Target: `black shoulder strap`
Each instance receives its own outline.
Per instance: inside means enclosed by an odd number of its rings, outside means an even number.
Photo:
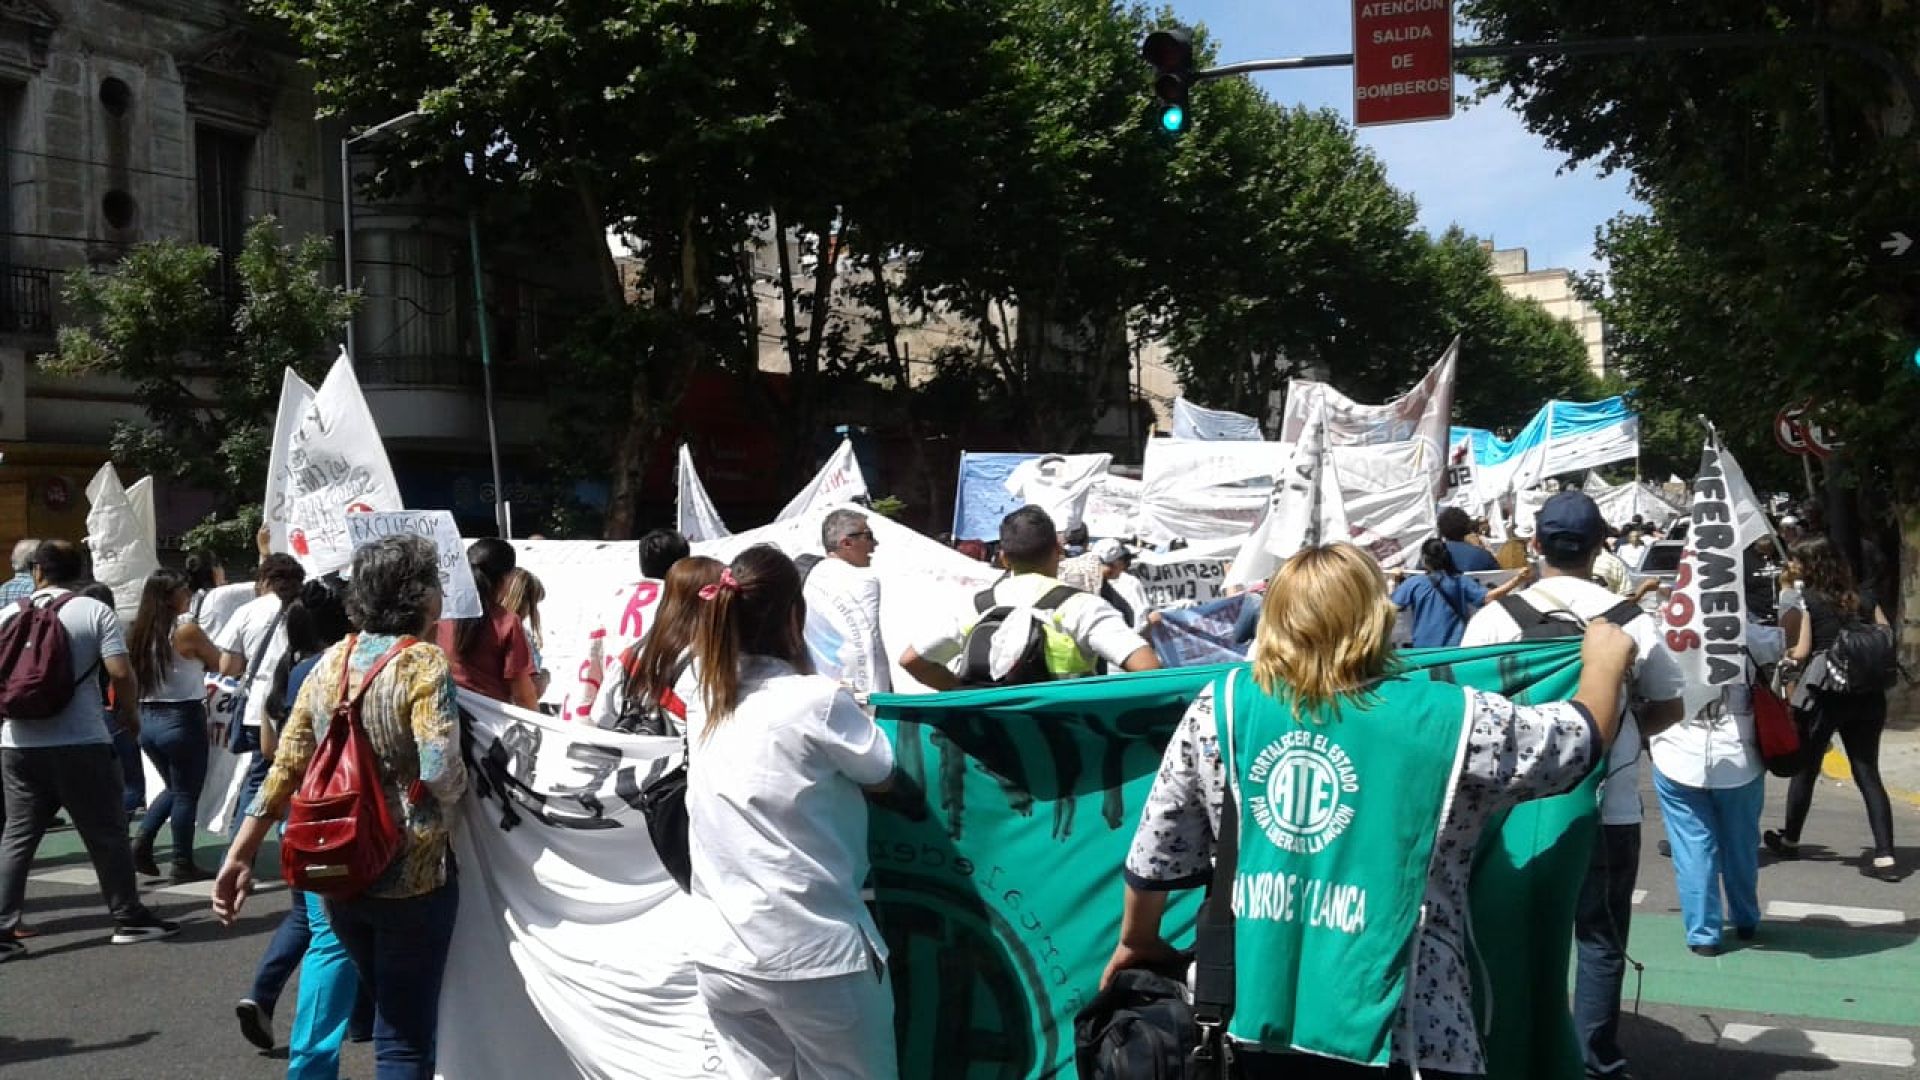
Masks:
[[[1509,594],[1502,597],[1499,602],[1502,608],[1522,631],[1531,626],[1541,625],[1548,621],[1548,616],[1517,594]]]
[[[976,594],[974,600],[976,612],[983,615],[990,611],[996,604],[994,589],[991,587]]]
[[[1601,618],[1623,628],[1635,619],[1647,614],[1635,601],[1627,600],[1620,603],[1602,614]]]
[[[283,601],[280,608],[269,623],[267,632],[259,648],[249,660],[241,686],[250,686],[257,674],[266,654],[270,651],[273,638],[280,627],[286,613],[287,603]]]
[[[1052,611],[1057,609],[1081,591],[1072,586],[1062,584],[1055,587],[1044,595],[1033,605],[1034,609],[1042,611]]]
[[[1223,746],[1223,799],[1214,853],[1213,880],[1198,919],[1195,954],[1193,1008],[1201,1039],[1200,1053],[1206,1053],[1210,1043],[1218,1050],[1227,1020],[1231,1017],[1236,999],[1235,968],[1236,931],[1232,906],[1233,881],[1237,871],[1238,813],[1228,749]],[[1231,710],[1234,680],[1230,675],[1225,684],[1225,700],[1215,701],[1215,707]]]

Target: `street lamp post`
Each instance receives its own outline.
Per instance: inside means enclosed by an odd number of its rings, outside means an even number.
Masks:
[[[341,160],[343,233],[342,241],[343,286],[350,290],[354,287],[353,268],[353,178],[351,164],[352,149],[355,144],[398,132],[420,120],[424,114],[418,110],[413,110],[382,122],[341,140],[340,156]],[[345,347],[350,361],[357,364],[357,357],[353,314],[349,311],[345,323]]]

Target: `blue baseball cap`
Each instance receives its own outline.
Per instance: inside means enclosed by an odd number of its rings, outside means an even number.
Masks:
[[[1583,555],[1597,548],[1607,534],[1608,527],[1595,501],[1582,491],[1566,490],[1552,496],[1536,516],[1535,529],[1537,539],[1543,549],[1570,556]]]

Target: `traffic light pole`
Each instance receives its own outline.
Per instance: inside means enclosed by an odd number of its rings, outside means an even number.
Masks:
[[[1790,33],[1742,32],[1682,35],[1648,35],[1549,42],[1457,45],[1451,52],[1455,60],[1502,59],[1542,56],[1618,55],[1725,49],[1758,49],[1813,46],[1848,52],[1879,67],[1902,90],[1910,110],[1920,111],[1920,75],[1899,60],[1892,52],[1876,44],[1840,34],[1823,31],[1800,31]],[[1261,72],[1352,66],[1354,58],[1351,52],[1248,61],[1194,71],[1194,83]]]

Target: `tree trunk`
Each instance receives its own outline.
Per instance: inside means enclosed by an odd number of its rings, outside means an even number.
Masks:
[[[583,167],[576,167],[574,187],[589,231],[589,236],[599,241],[590,245],[596,253],[595,263],[603,301],[613,307],[624,306],[626,299],[617,264],[610,248],[604,239],[607,229],[604,208],[597,191]]]
[[[1894,507],[1900,535],[1898,559],[1899,584],[1897,608],[1886,612],[1898,635],[1900,661],[1907,671],[1920,674],[1920,504],[1906,503]],[[1920,691],[1903,679],[1889,696],[1889,724],[1897,729],[1910,730],[1920,725]]]

